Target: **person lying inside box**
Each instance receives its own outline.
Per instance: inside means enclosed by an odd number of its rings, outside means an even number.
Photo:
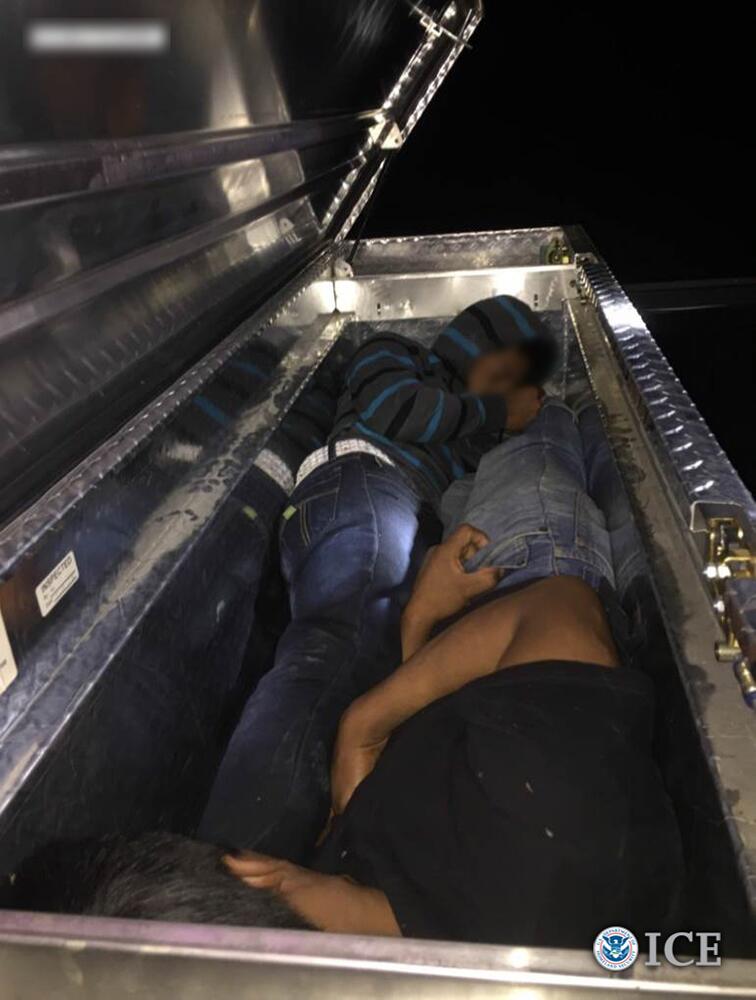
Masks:
[[[608,493],[596,479],[606,471],[595,405],[576,413],[559,400],[547,400],[527,430],[487,452],[474,475],[453,485],[443,498],[445,538],[425,559],[402,617],[403,664],[351,704],[341,720],[331,765],[332,824],[319,845],[312,844],[307,867],[254,851],[234,851],[164,834],[50,846],[28,860],[14,876],[14,905],[22,908],[147,918],[312,928],[326,931],[498,943],[588,947],[599,928],[621,919],[635,929],[664,929],[674,922],[683,874],[679,834],[671,805],[652,754],[653,688],[642,668],[642,650],[618,597],[614,566],[624,564],[627,535],[607,528],[617,520],[600,509],[591,497]]]
[[[541,317],[520,300],[504,294],[470,305],[444,327],[429,349],[391,332],[362,343],[347,366],[334,425],[327,444],[304,458],[283,516],[279,535],[282,572],[288,588],[291,618],[277,645],[273,666],[250,696],[223,759],[198,832],[202,839],[274,853],[301,862],[327,819],[329,762],[340,718],[350,702],[383,679],[400,661],[400,616],[427,548],[438,540],[440,503],[445,488],[476,469],[481,456],[507,433],[523,430],[539,411],[541,383],[553,369],[558,353],[554,336]]]

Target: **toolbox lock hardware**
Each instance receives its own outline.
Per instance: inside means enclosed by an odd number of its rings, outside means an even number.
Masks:
[[[756,580],[756,555],[746,541],[743,527],[735,516],[715,516],[707,519],[707,559],[704,573],[712,597],[713,605],[726,639],[716,643],[715,649],[717,660],[734,663],[734,671],[746,702],[752,707],[756,707],[756,682],[747,651],[743,649],[737,635],[739,622],[735,620],[735,609],[728,590],[728,581]]]

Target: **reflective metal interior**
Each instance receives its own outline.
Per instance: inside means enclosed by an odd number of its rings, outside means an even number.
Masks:
[[[480,0],[307,0],[67,0],[19,0],[0,9],[0,610],[19,674],[0,697],[0,873],[10,873],[23,855],[48,839],[159,827],[191,833],[240,706],[268,665],[287,610],[273,550],[256,609],[243,600],[247,550],[261,543],[254,526],[254,460],[313,374],[340,366],[361,339],[389,328],[427,342],[450,316],[475,299],[507,291],[526,300],[562,337],[562,367],[549,389],[567,398],[589,384],[600,402],[609,438],[635,515],[639,559],[631,587],[650,620],[649,668],[659,691],[658,757],[682,827],[688,864],[686,916],[690,928],[722,930],[726,963],[718,970],[634,969],[609,978],[583,953],[45,916],[0,911],[0,993],[62,997],[181,996],[480,996],[601,995],[625,990],[706,996],[756,996],[756,723],[727,660],[736,638],[744,660],[756,665],[756,592],[753,579],[724,579],[718,598],[711,597],[711,523],[728,518],[755,552],[755,504],[599,253],[580,229],[549,228],[345,242],[391,156],[402,145],[470,38],[481,16]],[[143,18],[163,26],[170,43],[160,54],[34,54],[27,46],[30,25],[58,18]],[[276,362],[266,384],[240,383],[223,426],[191,423],[202,392],[243,367],[260,347]],[[44,616],[34,593],[41,580],[72,551],[81,573],[75,587]]]
[[[311,932],[257,930],[34,915],[6,915],[0,945],[4,982],[20,995],[28,995],[32,983],[42,996],[83,997],[87,1000],[141,996],[170,1000],[177,996],[285,999],[304,996],[315,1000],[383,996],[398,1000],[457,1000],[461,996],[482,1000],[566,1000],[574,998],[631,996],[725,998],[753,998],[756,994],[752,963],[730,958],[720,969],[680,968],[671,975],[637,962],[626,974],[608,974],[599,969],[591,954],[572,951],[329,935]]]
[[[198,997],[243,989],[281,997],[306,988],[310,996],[353,995],[378,990],[391,996],[497,995],[632,990],[753,996],[754,892],[756,810],[755,725],[731,670],[714,652],[722,633],[704,581],[705,564],[681,486],[646,404],[665,388],[682,393],[672,374],[656,366],[652,387],[642,380],[654,343],[648,332],[644,355],[621,357],[624,326],[585,286],[585,264],[605,266],[593,250],[592,262],[575,253],[576,234],[547,230],[363,242],[349,264],[349,245],[290,300],[276,303],[277,319],[262,329],[253,317],[171,388],[178,398],[168,420],[155,419],[161,396],[144,409],[145,430],[105,444],[0,533],[6,575],[0,601],[19,664],[19,678],[0,699],[0,868],[9,872],[20,856],[45,839],[156,825],[191,832],[238,706],[269,661],[280,591],[271,566],[253,628],[249,609],[224,599],[227,572],[243,573],[245,476],[268,435],[319,364],[339,364],[354,343],[387,328],[427,341],[454,312],[480,296],[504,291],[524,297],[563,338],[563,366],[549,389],[567,397],[589,382],[601,405],[606,427],[635,514],[641,557],[635,585],[648,612],[651,636],[648,665],[659,691],[658,756],[683,829],[689,872],[686,918],[692,928],[722,930],[727,961],[718,971],[646,970],[638,963],[627,976],[606,979],[588,954],[350,939],[267,931],[232,931],[0,913],[0,949],[14,982],[50,982],[64,970],[78,996],[120,996],[136,986],[157,996],[191,982]],[[240,403],[229,427],[192,443],[182,439],[182,415],[212,378],[260,337],[281,357],[271,388]],[[63,553],[81,553],[81,582],[47,619],[31,613],[34,586]],[[713,500],[746,507],[747,494],[725,456],[712,447],[706,458]],[[706,431],[687,396],[680,434]],[[204,620],[206,628],[190,648],[184,623]],[[567,262],[554,263],[554,246],[568,248]]]
[[[6,521],[120,427],[313,261],[324,258],[364,205],[389,154],[409,133],[481,17],[478,2],[427,3],[424,17],[410,5],[383,0],[285,2],[281,0],[109,0],[105,3],[32,1],[6,4],[0,12],[0,291],[0,524]],[[28,29],[53,18],[145,18],[164,26],[171,41],[165,51],[140,55],[39,53],[28,50]]]

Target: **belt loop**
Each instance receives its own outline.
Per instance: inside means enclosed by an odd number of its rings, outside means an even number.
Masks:
[[[328,460],[331,461],[335,460],[337,456],[336,446],[336,442],[332,439],[328,441],[327,446]]]

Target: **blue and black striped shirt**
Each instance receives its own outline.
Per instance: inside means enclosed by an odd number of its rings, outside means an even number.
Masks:
[[[360,436],[381,448],[409,474],[424,497],[435,504],[452,480],[474,470],[483,452],[492,445],[505,426],[507,413],[504,399],[495,396],[482,397],[466,392],[462,379],[443,356],[401,336],[390,334],[369,340],[356,353],[346,371],[345,388],[339,402],[332,441]]]

